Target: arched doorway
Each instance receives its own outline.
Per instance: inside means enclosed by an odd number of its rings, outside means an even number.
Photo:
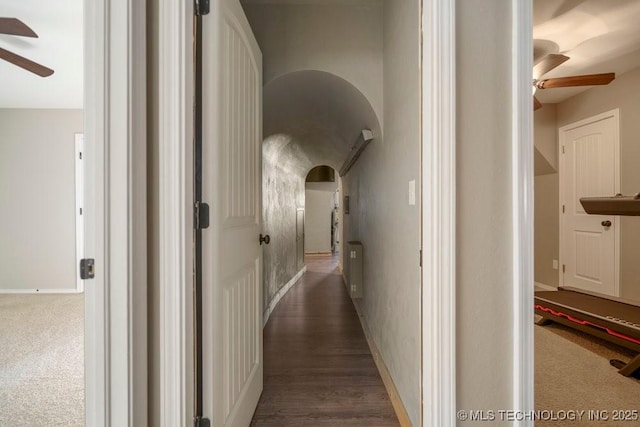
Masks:
[[[322,165],[312,168],[306,176],[305,185],[305,215],[306,225],[304,235],[304,254],[330,254],[335,255],[341,252],[339,246],[341,242],[339,234],[341,229],[340,206],[340,178],[335,170],[331,166]]]

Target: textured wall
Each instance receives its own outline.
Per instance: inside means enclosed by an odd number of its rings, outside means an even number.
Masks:
[[[264,308],[268,307],[271,300],[280,288],[286,284],[298,271],[296,253],[296,209],[304,207],[304,189],[306,173],[313,165],[309,162],[302,162],[298,147],[289,136],[278,134],[266,138],[263,145],[263,231],[271,236],[271,244],[263,246],[263,264]]]
[[[75,133],[83,133],[83,110],[54,110],[0,109],[0,128],[2,133],[0,145],[0,198],[3,204],[0,214],[0,289],[19,289],[24,290],[47,289],[76,289],[75,174]]]
[[[634,194],[640,191],[640,168],[637,164],[640,160],[640,97],[636,95],[640,92],[640,67],[624,74],[617,76],[613,82],[606,86],[595,87],[558,104],[558,128],[566,125],[616,108],[620,108],[620,178],[621,190],[623,194]],[[620,297],[640,302],[640,265],[638,261],[640,254],[640,217],[621,217],[620,248]]]
[[[364,246],[364,297],[360,303],[372,335],[396,386],[413,424],[418,425],[420,418],[420,327],[420,272],[419,261],[420,239],[420,222],[419,197],[416,205],[408,205],[408,182],[415,179],[419,195],[420,155],[419,1],[388,1],[384,2],[384,132],[384,139],[371,142],[351,171],[343,178],[344,195],[350,196],[350,214],[344,217],[345,241],[360,240]]]

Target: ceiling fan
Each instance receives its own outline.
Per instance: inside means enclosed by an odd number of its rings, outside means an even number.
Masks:
[[[535,90],[567,87],[601,85],[606,85],[615,79],[615,73],[607,73],[544,79],[541,79],[542,76],[560,65],[570,59],[568,56],[557,54],[548,54],[539,62],[534,67],[533,74],[534,78],[533,82],[534,92],[533,100],[534,106],[534,110],[541,108],[542,104],[535,96]]]
[[[36,74],[42,77],[47,77],[53,74],[54,70],[37,63],[0,47],[0,58],[26,70]],[[32,29],[17,18],[12,18],[0,17],[0,34],[4,34],[25,37],[38,38],[38,36]]]

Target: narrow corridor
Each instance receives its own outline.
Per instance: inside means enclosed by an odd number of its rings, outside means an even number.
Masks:
[[[395,426],[399,425],[388,395],[376,367],[357,314],[344,285],[338,267],[338,258],[329,256],[307,256],[305,260],[308,270],[300,280],[282,299],[272,314],[264,330],[264,390],[252,421],[252,426],[319,425],[344,426]]]

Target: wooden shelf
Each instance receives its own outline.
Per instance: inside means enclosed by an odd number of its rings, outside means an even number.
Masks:
[[[580,201],[583,207],[588,214],[603,215],[640,216],[640,192],[634,196],[624,196],[620,194],[613,197],[589,197],[581,198]]]

